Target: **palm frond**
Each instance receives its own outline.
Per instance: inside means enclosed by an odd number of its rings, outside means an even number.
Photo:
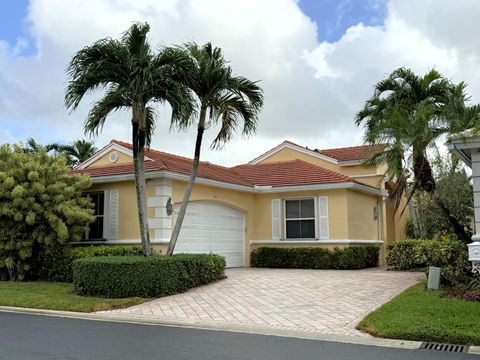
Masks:
[[[223,96],[218,99],[218,103],[211,107],[211,117],[214,123],[219,121],[221,125],[220,129],[210,147],[217,149],[220,148],[231,139],[239,124],[243,119],[243,128],[242,132],[245,136],[256,130],[256,115],[249,103],[237,95],[232,94]]]
[[[96,102],[88,114],[87,118],[84,125],[84,130],[86,134],[97,136],[102,129],[108,115],[123,108],[127,108],[131,106],[131,100],[125,96],[117,86],[112,86],[101,99]]]
[[[65,104],[68,109],[75,110],[85,95],[91,92],[106,88],[112,84],[121,84],[126,82],[128,70],[126,64],[128,56],[125,49],[119,41],[107,38],[97,41],[93,45],[86,47],[78,52],[72,59],[67,68],[67,74],[70,79],[67,86],[65,96]]]
[[[145,132],[145,144],[147,148],[151,148],[150,147],[155,129],[156,125],[156,120],[157,116],[156,112],[154,108],[150,106],[146,107],[145,115],[146,121],[145,120],[146,125]]]
[[[122,43],[124,44],[130,55],[130,59],[138,63],[142,67],[147,67],[152,57],[151,49],[147,37],[150,30],[150,25],[147,23],[134,23],[123,35],[122,39]]]

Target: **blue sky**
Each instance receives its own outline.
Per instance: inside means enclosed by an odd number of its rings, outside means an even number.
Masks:
[[[332,42],[339,40],[348,28],[361,22],[365,25],[382,25],[386,12],[386,0],[300,0],[299,5],[303,12],[317,23],[318,31],[318,40]]]
[[[379,25],[383,24],[385,13],[385,4],[386,0],[300,0],[299,5],[304,13],[317,23],[318,31],[318,40],[332,42],[339,40],[344,33],[346,29],[361,22],[367,25]],[[27,47],[20,52],[21,55],[26,56],[31,55],[35,53],[35,45],[29,34],[27,21],[25,19],[28,7],[29,0],[2,0],[0,4],[0,39],[8,42],[13,48],[18,40],[22,39],[27,41]]]
[[[212,41],[222,47],[235,72],[261,82],[266,98],[257,135],[247,140],[237,135],[228,146],[229,152],[209,151],[208,144],[216,134],[211,131],[206,135],[205,159],[222,164],[237,164],[250,160],[286,139],[313,148],[337,147],[361,144],[363,131],[354,124],[353,119],[371,93],[374,85],[398,67],[405,66],[421,75],[433,67],[456,82],[465,81],[469,84],[468,90],[475,102],[480,101],[480,78],[477,70],[480,57],[480,39],[468,35],[480,31],[476,16],[480,11],[480,0],[462,0],[462,6],[449,0],[422,1],[412,0],[98,0],[0,0],[0,143],[20,141],[32,137],[41,143],[69,142],[83,136],[83,124],[95,95],[87,99],[75,113],[67,112],[62,101],[66,82],[65,66],[74,52],[94,40],[104,36],[115,36],[124,31],[127,23],[147,17],[152,25],[152,43],[179,43],[188,39],[202,42]],[[192,136],[170,131],[165,109],[160,107],[160,120],[152,147],[191,157]],[[129,141],[129,113],[123,112],[112,116],[104,130],[96,140],[99,147],[114,138]],[[35,22],[35,35],[31,34],[30,23],[26,20],[27,12]],[[350,37],[344,37],[345,31],[355,25]],[[41,53],[37,52],[37,41],[41,46]],[[294,7],[298,5],[305,16]]]
[[[0,6],[0,39],[8,42],[13,48],[19,39],[27,40],[28,46],[22,51],[22,55],[28,55],[34,53],[35,48],[31,38],[29,37],[28,24],[25,18],[26,18],[29,0],[2,0]]]

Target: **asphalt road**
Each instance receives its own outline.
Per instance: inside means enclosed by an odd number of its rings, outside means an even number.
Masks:
[[[73,319],[57,317],[0,312],[0,360],[56,359],[81,360],[86,359],[90,360],[159,359],[186,360],[219,359],[252,360],[280,360],[287,359],[300,360],[307,359],[336,360],[353,359],[357,360],[388,359],[408,360],[413,359],[478,359],[476,355],[443,353],[424,350],[407,350],[312,340],[206,330],[192,329],[154,325],[146,325]]]

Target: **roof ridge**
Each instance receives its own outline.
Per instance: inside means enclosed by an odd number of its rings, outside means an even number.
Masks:
[[[347,149],[362,148],[381,146],[385,146],[388,144],[384,143],[380,143],[382,144],[366,144],[351,146],[340,147],[336,148],[331,148],[319,149],[311,150],[314,151],[320,152],[325,151],[334,151]]]
[[[251,163],[240,164],[232,167],[229,169],[235,169],[241,167],[249,167],[266,166],[274,164],[278,164],[289,163],[300,161],[303,161],[299,159],[293,159],[291,160],[286,160],[271,162],[265,163],[249,164]]]
[[[110,144],[124,145],[127,145],[129,147],[133,147],[133,145],[127,142],[122,141],[120,140],[112,139],[110,142]]]

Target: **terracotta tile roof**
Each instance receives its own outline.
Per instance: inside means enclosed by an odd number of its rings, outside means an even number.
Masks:
[[[145,160],[145,171],[148,172],[166,170],[186,175],[190,175],[193,164],[193,160],[188,158],[151,149],[145,151],[145,156],[152,160]],[[198,177],[241,185],[251,186],[251,184],[229,168],[201,161],[199,165]],[[88,168],[83,170],[73,170],[72,173],[87,173],[94,177],[114,175],[129,174],[133,173],[133,164],[123,165],[120,164],[116,165],[109,165],[105,166]],[[133,148],[131,144],[116,140],[110,141],[131,150]]]
[[[198,177],[239,185],[252,187],[256,185],[261,186],[271,186],[275,187],[286,186],[324,184],[344,182],[350,182],[354,180],[346,176],[300,160],[261,164],[248,164],[236,166],[231,168],[200,161]],[[160,171],[164,170],[186,175],[190,174],[193,161],[188,158],[150,149],[145,152],[145,156],[151,159],[145,161],[145,172]],[[88,174],[93,177],[133,174],[133,164],[115,164],[83,169],[76,169],[71,171],[72,174]],[[132,150],[132,144],[114,140],[111,142]]]
[[[300,145],[288,140],[284,140],[283,142],[276,147],[262,154],[249,162],[249,164],[254,164],[266,157],[270,153],[286,144],[288,145],[292,145],[295,147],[300,148],[313,153],[321,154],[328,157],[333,160],[336,160],[340,162],[347,161],[363,160],[384,149],[386,146],[385,144],[371,145],[365,145],[349,147],[326,149],[321,150],[317,149],[312,149],[308,147]]]
[[[269,186],[277,187],[282,186],[305,185],[322,184],[348,182],[353,181],[349,177],[297,159],[290,161],[270,163],[240,165],[232,168],[253,184],[259,186]]]
[[[84,169],[74,169],[69,172],[75,174],[88,174],[92,177],[108,176],[115,175],[120,175],[134,173],[133,164],[115,164],[111,165],[107,165],[95,167]],[[166,170],[168,169],[163,165],[158,162],[149,161],[145,161],[145,172],[153,171]]]
[[[329,157],[337,160],[341,162],[344,161],[355,161],[367,159],[379,152],[383,150],[387,146],[384,144],[379,144],[377,145],[366,145],[350,147],[339,148],[319,150],[313,150],[316,152]]]

